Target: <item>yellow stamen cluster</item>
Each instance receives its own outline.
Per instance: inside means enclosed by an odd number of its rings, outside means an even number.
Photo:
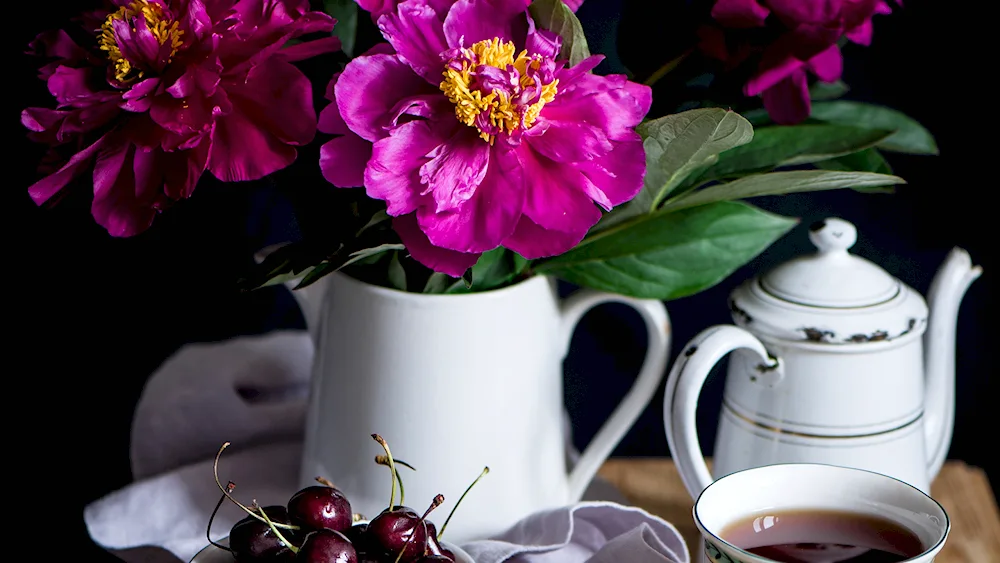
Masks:
[[[134,67],[130,61],[123,56],[114,35],[113,26],[113,21],[124,21],[129,22],[134,18],[141,15],[150,31],[161,45],[169,44],[171,48],[170,58],[174,56],[183,43],[183,30],[179,29],[179,23],[168,18],[159,4],[151,3],[147,0],[135,0],[126,6],[121,7],[116,11],[108,15],[99,32],[98,40],[100,49],[107,52],[107,56],[115,65],[115,78],[121,82],[127,82],[143,77],[144,71]]]
[[[488,111],[490,124],[509,134],[519,127],[529,128],[534,122],[545,104],[553,100],[557,92],[558,79],[546,84],[535,84],[534,78],[528,74],[527,69],[538,70],[541,58],[537,55],[529,56],[525,50],[515,56],[514,42],[503,42],[499,37],[478,42],[463,50],[464,59],[461,69],[446,67],[440,89],[455,106],[456,117],[464,124],[475,127],[478,115]],[[480,90],[470,88],[474,71],[480,66],[490,66],[505,70],[511,65],[519,74],[519,88],[537,87],[541,89],[541,97],[531,105],[521,106],[512,102],[508,93],[500,91],[494,91],[484,95]],[[492,144],[495,136],[480,129],[480,137]]]

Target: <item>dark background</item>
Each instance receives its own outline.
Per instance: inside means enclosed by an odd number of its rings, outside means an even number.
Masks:
[[[91,220],[85,184],[58,208],[38,210],[25,194],[42,151],[28,142],[16,118],[22,107],[50,103],[43,84],[35,78],[35,62],[19,53],[35,34],[64,22],[89,2],[25,4],[5,34],[14,42],[5,61],[8,100],[5,167],[16,178],[8,183],[7,258],[4,270],[15,357],[6,369],[8,457],[21,474],[17,482],[39,487],[41,500],[9,508],[24,517],[59,521],[62,550],[88,560],[112,559],[89,542],[82,521],[82,506],[130,482],[128,453],[130,416],[146,377],[171,353],[186,342],[218,340],[303,323],[290,295],[280,287],[239,294],[232,284],[257,248],[296,236],[290,201],[294,195],[331,189],[315,177],[280,174],[261,182],[226,186],[205,179],[194,197],[159,218],[151,231],[132,239],[112,239]],[[802,218],[803,226],[823,217],[840,216],[857,224],[861,236],[853,251],[875,261],[923,294],[948,250],[956,245],[966,248],[987,273],[968,290],[958,322],[957,416],[951,456],[986,468],[994,485],[1000,484],[1000,470],[995,461],[997,388],[989,338],[993,338],[996,228],[993,207],[997,182],[991,171],[996,149],[992,94],[982,83],[994,70],[986,18],[936,2],[909,0],[891,16],[876,18],[875,43],[869,48],[848,47],[845,80],[853,89],[846,97],[886,104],[913,116],[936,135],[942,154],[935,157],[887,156],[897,173],[910,181],[894,195],[865,195],[850,191],[770,198],[754,202],[766,209]],[[566,392],[577,444],[583,447],[633,381],[646,341],[635,315],[623,307],[603,306],[584,319],[566,364]],[[697,332],[712,324],[729,322],[725,297],[737,284],[753,274],[810,248],[802,225],[728,280],[701,294],[667,304],[674,324],[674,354]],[[635,3],[627,3],[622,21],[620,54],[634,65],[661,60],[663,33],[649,32],[670,17],[634,16]],[[616,451],[619,456],[668,455],[662,427],[662,394],[653,402]],[[598,50],[614,41],[614,19],[623,6],[618,0],[588,0],[579,15]],[[699,416],[705,450],[711,450],[722,380],[715,376],[706,387]],[[308,147],[299,157],[315,163],[317,147]]]

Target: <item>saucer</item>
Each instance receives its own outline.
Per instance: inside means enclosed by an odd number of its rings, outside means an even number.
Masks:
[[[191,560],[190,563],[234,563],[234,559],[232,555],[225,550],[210,544],[197,553]],[[473,559],[462,549],[446,541],[441,541],[441,546],[455,553],[455,563],[475,563]],[[228,545],[228,537],[218,541],[222,545]]]

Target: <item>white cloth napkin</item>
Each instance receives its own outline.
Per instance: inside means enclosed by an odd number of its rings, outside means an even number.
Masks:
[[[135,482],[86,506],[83,516],[92,539],[127,562],[187,562],[208,543],[206,528],[209,516],[221,496],[213,477],[213,460],[221,443],[227,440],[244,447],[233,446],[222,457],[219,467],[220,479],[236,483],[235,496],[247,502],[257,500],[261,505],[282,504],[296,491],[305,409],[313,351],[309,335],[300,331],[279,331],[268,334],[183,347],[151,376],[137,405],[132,428],[131,458]],[[672,525],[636,507],[623,506],[623,497],[606,482],[595,480],[582,503],[530,515],[496,538],[461,545],[479,563],[646,563],[689,563],[689,555],[683,539]],[[244,514],[227,501],[214,520],[211,539],[219,541]]]

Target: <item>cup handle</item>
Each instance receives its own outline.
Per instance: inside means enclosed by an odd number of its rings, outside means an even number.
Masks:
[[[743,348],[754,352],[761,360],[758,369],[772,374],[780,378],[782,366],[779,360],[770,356],[761,342],[747,331],[734,326],[718,325],[704,330],[691,340],[676,360],[667,379],[664,398],[664,427],[671,455],[685,486],[692,498],[696,498],[713,480],[702,453],[696,427],[696,409],[701,390],[712,368],[720,360],[732,351]]]
[[[663,378],[670,351],[670,320],[663,303],[657,300],[632,298],[588,289],[576,291],[562,303],[562,344],[563,356],[567,351],[576,326],[586,312],[600,304],[612,302],[625,304],[639,312],[645,322],[649,338],[645,358],[636,380],[632,387],[580,456],[568,475],[569,493],[569,502],[578,502],[597,471],[649,403]]]

